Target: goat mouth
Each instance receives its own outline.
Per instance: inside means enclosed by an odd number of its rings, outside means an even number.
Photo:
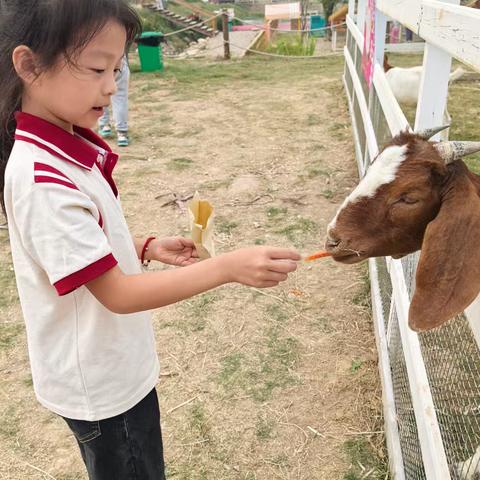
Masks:
[[[360,262],[366,259],[367,258],[366,256],[361,254],[362,253],[348,253],[340,252],[332,255],[332,258],[336,261],[340,263],[349,264],[355,264]]]
[[[368,257],[364,252],[357,250],[349,248],[343,247],[339,247],[332,249],[327,246],[327,250],[331,254],[333,259],[338,262],[348,264],[353,264],[358,263],[364,260]]]

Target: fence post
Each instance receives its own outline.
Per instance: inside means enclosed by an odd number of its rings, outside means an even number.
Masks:
[[[358,0],[357,9],[356,22],[359,29],[363,36],[364,30],[365,19],[367,3],[366,0]]]
[[[384,54],[385,50],[385,41],[387,26],[387,16],[377,9],[375,13],[375,61],[383,67]]]
[[[229,40],[228,19],[228,13],[226,9],[223,9],[222,16],[222,28],[223,32],[224,48],[224,58],[228,60],[229,58],[230,60],[230,45]]]
[[[348,15],[353,19],[351,20],[355,20],[356,15],[355,12],[355,0],[349,0],[348,7]]]
[[[452,58],[450,54],[439,48],[430,44],[427,42],[425,48],[422,76],[417,107],[415,123],[415,130],[444,124],[446,121],[445,115],[447,102],[449,77],[452,63]],[[444,3],[459,4],[461,0],[442,0]],[[441,133],[432,139],[437,140],[441,137]]]
[[[385,41],[387,22],[387,17],[377,9],[375,11],[375,23],[374,27],[375,31],[375,38],[374,42],[375,48],[375,54],[374,63],[379,63],[383,68],[383,60],[385,48]],[[371,120],[373,121],[371,112],[372,110],[375,87],[374,87],[373,80],[370,88],[368,102],[368,108]],[[366,169],[375,155],[376,155],[376,152],[371,152],[366,147],[365,151],[364,164]]]

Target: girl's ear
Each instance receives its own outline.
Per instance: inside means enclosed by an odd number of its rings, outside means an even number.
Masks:
[[[462,312],[476,297],[480,290],[480,200],[475,187],[468,177],[463,162],[457,162],[451,165],[454,173],[444,188],[441,208],[437,217],[427,225],[416,275],[416,287],[409,311],[409,326],[416,331],[424,331],[438,326]]]
[[[19,77],[27,84],[31,84],[38,76],[38,69],[35,55],[32,50],[28,47],[24,45],[20,45],[14,49],[12,56],[12,61],[15,69]]]

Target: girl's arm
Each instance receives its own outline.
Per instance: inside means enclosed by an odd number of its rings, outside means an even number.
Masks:
[[[168,237],[152,240],[148,245],[148,249],[145,254],[144,260],[155,260],[166,264],[178,266],[186,266],[198,261],[198,257],[193,240],[183,237],[177,236],[175,237]],[[146,239],[133,238],[138,259],[141,259],[141,255]]]
[[[141,256],[141,252],[146,239],[142,239],[135,237],[132,236],[133,241],[135,246],[135,249],[137,253],[137,256],[140,260]]]
[[[108,309],[119,314],[125,314],[157,308],[171,304],[230,282],[235,282],[261,288],[277,286],[279,282],[286,280],[289,273],[296,270],[296,261],[300,260],[300,255],[295,251],[288,249],[268,247],[254,247],[241,249],[190,265],[184,268],[130,275],[125,275],[118,266],[113,268],[86,284],[91,293]]]

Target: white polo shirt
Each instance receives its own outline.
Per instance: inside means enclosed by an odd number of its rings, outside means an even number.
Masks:
[[[118,157],[103,140],[90,130],[75,128],[75,136],[37,117],[17,112],[17,127],[13,149],[6,168],[4,193],[16,280],[25,321],[34,388],[39,402],[52,411],[68,418],[93,421],[111,417],[127,411],[148,394],[158,380],[159,366],[150,314],[146,312],[124,315],[109,312],[84,285],[118,264],[125,274],[141,273],[141,266],[122,211],[112,173]]]

